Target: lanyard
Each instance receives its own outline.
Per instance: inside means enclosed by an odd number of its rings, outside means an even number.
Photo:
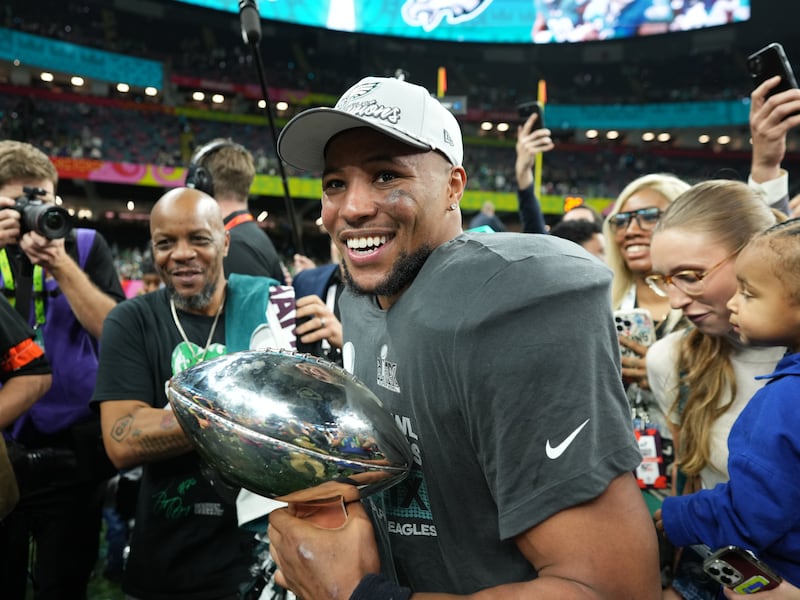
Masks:
[[[45,290],[44,283],[45,278],[44,271],[40,265],[35,265],[33,271],[33,286],[34,306],[36,323],[39,327],[45,323],[44,290]],[[0,251],[0,269],[6,290],[10,292],[14,292],[15,285],[11,268],[6,249],[2,248]],[[16,298],[13,293],[8,298],[11,305],[15,307]]]
[[[243,213],[236,216],[225,224],[225,230],[229,231],[242,223],[255,220],[254,219],[251,213]]]

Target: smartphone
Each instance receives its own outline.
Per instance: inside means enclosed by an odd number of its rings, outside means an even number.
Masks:
[[[781,44],[777,43],[772,43],[747,57],[747,67],[753,83],[753,88],[757,87],[766,80],[776,75],[780,75],[781,79],[778,85],[770,90],[768,97],[780,92],[798,87],[791,65]]]
[[[614,319],[618,335],[627,337],[640,344],[645,346],[649,346],[656,341],[656,337],[655,324],[649,311],[641,308],[636,308],[627,310],[618,310],[614,311]],[[635,357],[638,356],[631,350],[621,345],[621,355]]]
[[[774,572],[751,552],[742,548],[730,545],[720,549],[704,560],[703,565],[703,570],[715,580],[739,594],[752,594],[777,587],[782,581],[781,577]]]
[[[520,124],[524,124],[533,113],[538,114],[538,119],[534,122],[533,129],[539,129],[544,128],[544,113],[542,105],[537,101],[530,101],[522,103],[517,106],[518,114],[520,120]]]

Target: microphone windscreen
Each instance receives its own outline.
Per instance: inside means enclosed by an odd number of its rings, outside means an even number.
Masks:
[[[241,28],[244,43],[256,44],[260,41],[261,35],[261,20],[257,5],[255,0],[239,0]]]

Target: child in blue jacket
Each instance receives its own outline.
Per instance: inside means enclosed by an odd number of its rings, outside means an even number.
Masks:
[[[753,345],[787,346],[788,350],[772,374],[760,376],[769,380],[751,399],[736,421],[728,436],[730,481],[693,494],[665,499],[660,513],[655,514],[657,528],[663,530],[673,544],[680,546],[702,543],[714,548],[730,545],[740,546],[752,551],[790,583],[800,586],[800,435],[800,219],[793,219],[772,227],[754,237],[739,255],[735,266],[738,283],[737,293],[728,302],[731,323],[743,342]]]

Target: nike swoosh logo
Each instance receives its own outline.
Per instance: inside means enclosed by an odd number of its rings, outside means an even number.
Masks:
[[[588,423],[590,419],[587,419],[579,426],[562,442],[555,447],[551,446],[549,438],[547,441],[545,450],[547,457],[551,459],[557,459],[564,453],[581,431]]]

